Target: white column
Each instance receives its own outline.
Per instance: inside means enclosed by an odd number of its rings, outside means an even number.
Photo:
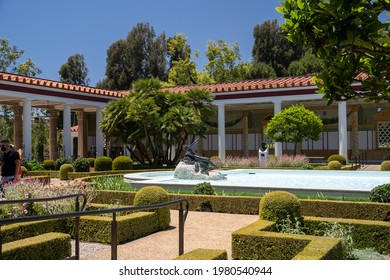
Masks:
[[[219,158],[223,161],[225,160],[226,151],[225,150],[225,111],[224,104],[220,104],[219,106],[218,104],[218,154]]]
[[[70,104],[66,104],[64,105],[63,114],[63,137],[65,158],[69,159],[71,155],[71,129],[71,106]]]
[[[282,143],[280,142],[276,142],[274,143],[275,151],[275,156],[282,156],[283,153],[282,148]],[[282,102],[280,101],[275,101],[274,104],[274,116],[282,110]]]
[[[31,124],[32,118],[32,114],[31,116],[32,110],[31,111],[32,105],[32,101],[29,99],[24,99],[23,102],[23,148],[22,146],[23,152],[23,158],[27,160],[28,161],[32,159],[32,122]]]
[[[103,134],[98,123],[102,121],[102,108],[98,108],[96,112],[96,157],[101,156],[103,156],[104,148],[103,149],[104,139]]]
[[[346,103],[347,102],[343,101],[338,103],[338,124],[339,144],[339,154],[343,156],[348,160],[347,139],[347,108]]]

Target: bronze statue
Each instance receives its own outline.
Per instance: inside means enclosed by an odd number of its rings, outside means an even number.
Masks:
[[[199,170],[201,174],[204,174],[209,175],[208,171],[210,170],[208,165],[211,165],[217,168],[219,167],[212,162],[211,162],[209,158],[197,155],[194,149],[194,145],[198,142],[199,138],[197,138],[190,146],[184,145],[185,156],[184,157],[181,161],[189,165],[195,165],[195,172],[199,172]]]

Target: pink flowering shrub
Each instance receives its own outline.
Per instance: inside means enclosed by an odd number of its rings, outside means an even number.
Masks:
[[[259,161],[257,157],[251,157],[243,158],[236,156],[227,156],[224,162],[218,156],[214,156],[209,159],[219,167],[224,168],[254,168],[259,167]],[[268,157],[266,167],[271,168],[275,168],[286,167],[291,168],[301,167],[310,162],[304,155],[284,155],[279,157],[271,156]]]
[[[9,184],[3,185],[5,196],[2,200],[16,200],[32,198],[44,198],[60,196],[79,193],[85,193],[87,196],[87,202],[91,201],[94,194],[93,190],[87,188],[79,183],[74,183],[70,181],[62,182],[58,184],[53,184],[45,185],[44,183],[34,179],[25,179],[27,180],[22,180]],[[68,212],[75,211],[75,197],[61,200],[41,202],[29,202],[0,205],[0,218],[13,217],[29,216],[47,214],[65,213]],[[80,202],[82,202],[82,198],[80,198]]]
[[[224,168],[252,168],[259,167],[259,163],[257,158],[255,157],[248,157],[244,158],[236,156],[227,156],[225,160],[226,161],[222,161],[217,157],[211,157],[210,160],[219,167]]]
[[[304,165],[309,163],[309,159],[303,155],[285,155],[278,157],[272,156],[268,158],[266,166],[270,168],[277,167],[301,167]]]

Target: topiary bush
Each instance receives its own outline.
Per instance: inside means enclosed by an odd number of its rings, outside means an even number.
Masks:
[[[87,159],[90,164],[90,168],[91,166],[93,169],[94,165],[96,159],[92,157],[90,157],[88,158]]]
[[[275,191],[265,194],[261,199],[259,205],[259,215],[260,219],[265,220],[272,221],[278,223],[288,219],[292,221],[297,221],[304,222],[301,213],[301,206],[299,201],[297,197],[293,194],[288,192],[282,191]]]
[[[373,189],[372,189],[371,193],[369,197],[370,201],[377,202],[390,203],[390,184],[384,184],[378,186]]]
[[[112,163],[112,170],[129,170],[133,169],[133,164],[132,159],[126,156],[119,156],[115,158]]]
[[[90,165],[89,161],[85,158],[83,158],[79,157],[72,163],[74,167],[76,172],[89,172]]]
[[[136,194],[134,198],[134,205],[139,206],[157,204],[163,203],[169,201],[169,196],[166,190],[158,186],[148,186],[140,189]],[[159,230],[167,229],[170,224],[170,210],[167,206],[153,211],[156,212],[159,223],[158,221]]]
[[[381,171],[390,171],[390,161],[383,161],[381,164]]]
[[[339,161],[333,160],[335,161],[330,161],[328,164],[328,169],[331,170],[341,170],[341,163]]]
[[[112,170],[112,159],[109,157],[105,156],[101,156],[101,157],[96,158],[94,166],[94,170],[97,171],[108,171]]]
[[[43,166],[45,170],[55,170],[55,161],[53,160],[47,159],[49,160],[44,160],[43,162]]]
[[[63,164],[60,168],[60,172],[59,177],[60,180],[68,180],[69,178],[68,173],[70,172],[74,172],[74,168],[72,164],[66,163],[67,164]]]
[[[336,154],[332,155],[328,158],[328,163],[330,163],[332,161],[338,161],[341,165],[345,165],[346,164],[346,160],[344,156]]]
[[[194,186],[194,188],[193,193],[196,194],[213,195],[216,195],[215,188],[208,182],[202,182],[204,183],[199,183]]]
[[[58,158],[55,162],[55,170],[60,170],[60,168],[63,164],[68,163],[70,162],[65,158]]]

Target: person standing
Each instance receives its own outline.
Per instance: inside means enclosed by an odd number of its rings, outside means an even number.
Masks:
[[[1,185],[4,185],[6,183],[10,183],[19,179],[19,174],[18,174],[21,167],[20,157],[18,152],[12,149],[9,140],[2,140],[1,143],[1,152],[2,150],[1,159],[1,167],[0,171],[1,181]]]

